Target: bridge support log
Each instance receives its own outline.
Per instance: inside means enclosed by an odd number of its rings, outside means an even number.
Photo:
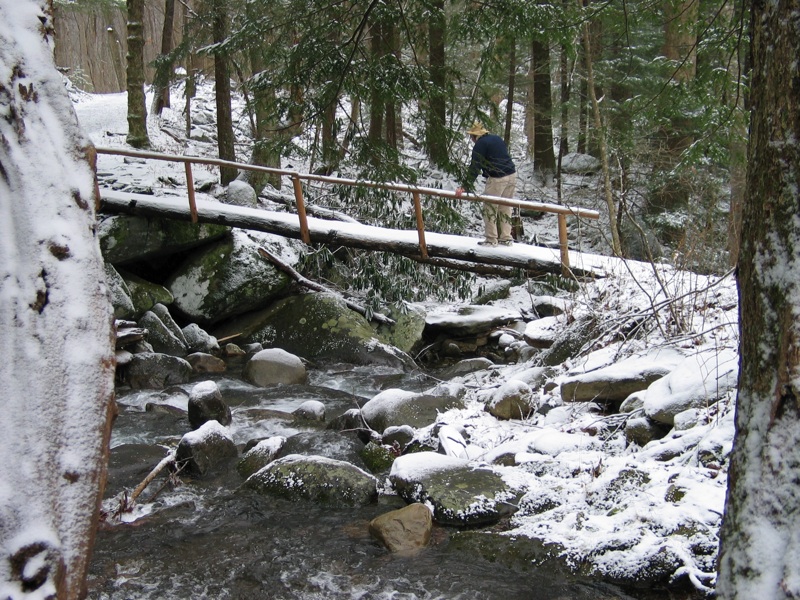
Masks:
[[[512,247],[485,247],[459,236],[427,232],[425,237],[428,259],[447,259],[494,266],[522,269],[531,276],[562,273],[562,264],[559,250],[517,243]],[[417,231],[392,230],[354,223],[346,223],[309,217],[306,221],[309,242],[399,254],[424,262],[420,249],[420,240]],[[294,239],[303,239],[304,233],[295,214],[229,205],[216,202],[196,200],[197,221],[266,232]],[[101,212],[190,221],[192,217],[186,200],[178,197],[159,197],[108,190],[102,190]],[[580,278],[604,275],[602,266],[587,259],[588,267],[573,265],[570,269],[571,276]]]

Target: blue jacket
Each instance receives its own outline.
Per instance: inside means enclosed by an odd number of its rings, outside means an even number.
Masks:
[[[509,155],[505,143],[501,137],[495,134],[487,133],[478,138],[473,147],[471,161],[464,187],[470,190],[474,187],[474,183],[479,173],[486,177],[503,177],[516,172],[515,166]]]

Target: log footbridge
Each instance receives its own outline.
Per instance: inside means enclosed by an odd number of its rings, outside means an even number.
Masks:
[[[509,274],[516,269],[522,269],[530,276],[552,273],[581,278],[604,275],[604,257],[570,250],[567,245],[567,216],[597,220],[600,214],[596,211],[560,205],[472,194],[456,196],[455,192],[397,183],[382,183],[333,177],[207,158],[98,147],[95,151],[99,154],[184,163],[188,198],[139,194],[97,188],[98,211],[217,224],[265,232],[301,240],[307,244],[316,243],[400,254],[420,262],[448,268],[488,273]],[[430,196],[488,203],[556,214],[558,218],[559,248],[553,248],[516,243],[511,246],[479,246],[475,238],[425,231],[421,196]],[[303,191],[303,181],[314,181],[336,185],[359,186],[410,193],[412,197],[416,219],[417,230],[393,230],[350,221],[328,220],[307,215]],[[193,163],[263,172],[290,177],[293,184],[296,213],[272,211],[196,199],[192,169]]]

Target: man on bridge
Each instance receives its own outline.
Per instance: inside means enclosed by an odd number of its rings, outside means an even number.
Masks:
[[[516,185],[516,170],[503,139],[497,135],[489,133],[480,122],[476,121],[467,132],[474,144],[471,157],[471,162],[465,182],[455,191],[458,198],[466,191],[474,192],[474,186],[479,172],[486,178],[484,195],[513,198]],[[508,246],[512,245],[512,206],[484,203],[483,213],[485,233],[485,238],[479,245],[495,246],[499,243]]]

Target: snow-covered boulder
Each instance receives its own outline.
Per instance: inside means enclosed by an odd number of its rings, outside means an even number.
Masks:
[[[114,311],[115,318],[120,319],[131,319],[135,317],[135,309],[129,288],[122,277],[110,263],[104,263],[106,285],[109,291]]]
[[[124,378],[133,389],[163,389],[172,385],[188,382],[192,374],[192,367],[184,358],[158,353],[134,354],[124,368]]]
[[[188,349],[184,339],[179,339],[169,327],[152,311],[146,311],[138,321],[139,325],[148,330],[147,340],[152,346],[155,352],[183,357],[187,354]]]
[[[249,477],[274,460],[285,443],[287,438],[280,436],[273,436],[261,441],[244,453],[237,465],[237,471],[245,479]]]
[[[568,153],[562,157],[562,161],[561,168],[564,173],[571,174],[591,174],[599,170],[600,166],[600,160],[593,156],[585,154],[575,153]]]
[[[426,505],[415,503],[376,517],[369,524],[369,533],[393,553],[412,553],[427,546],[430,540],[432,531],[432,517],[430,509]]]
[[[738,377],[738,356],[734,351],[712,349],[702,351],[686,358],[667,376],[656,381],[648,387],[643,401],[645,414],[653,420],[673,426],[676,415],[691,408],[704,408],[725,397],[736,388]]]
[[[434,521],[442,525],[469,526],[491,524],[514,512],[517,496],[496,472],[490,469],[474,467],[466,460],[431,452],[421,452],[401,456],[394,461],[390,474],[390,481],[400,496],[409,503],[419,502],[432,507]]]
[[[300,358],[280,348],[268,348],[256,353],[245,365],[243,372],[244,379],[253,384],[263,387],[279,384],[285,384],[306,383],[308,376],[305,366]]]
[[[532,389],[522,381],[514,379],[505,383],[495,390],[485,407],[486,411],[499,419],[507,420],[514,419],[525,419],[537,408]]]
[[[439,414],[453,408],[463,408],[464,404],[461,395],[443,392],[436,394],[428,392],[424,393],[419,393],[393,388],[382,391],[362,406],[361,413],[368,426],[381,433],[389,427],[394,426],[408,425],[415,428],[425,427],[433,423]]]
[[[573,375],[563,380],[560,387],[563,402],[604,401],[623,401],[632,393],[646,389],[650,384],[666,375],[683,359],[683,355],[674,350],[662,350],[642,356],[634,356],[601,368]]]
[[[190,475],[203,477],[208,474],[219,464],[238,455],[238,451],[232,437],[225,427],[216,421],[208,421],[199,428],[184,435],[180,441],[176,450],[175,462],[178,467],[182,467],[182,471]]]
[[[326,410],[325,404],[317,400],[308,400],[295,409],[292,413],[297,418],[310,421],[325,422]]]
[[[257,492],[294,501],[305,500],[335,506],[362,506],[375,502],[378,496],[377,487],[378,481],[375,477],[350,463],[321,456],[307,456],[292,454],[275,460],[249,477],[245,483],[246,487]]]
[[[487,332],[495,328],[522,320],[521,313],[517,309],[478,305],[461,306],[456,310],[443,310],[430,312],[425,316],[426,332],[435,333],[441,333],[445,332],[449,335],[456,337],[473,335]]]
[[[189,352],[202,352],[216,355],[220,353],[220,347],[217,339],[209,334],[198,325],[194,323],[191,323],[183,328],[182,332],[186,341]]]
[[[226,194],[225,201],[227,204],[255,208],[257,207],[257,195],[255,189],[247,182],[239,179],[235,179],[229,183]]]
[[[225,426],[229,425],[232,419],[231,410],[224,400],[217,384],[213,381],[198,382],[192,389],[188,401],[188,419],[192,428],[197,429],[205,423],[214,420]]]
[[[243,232],[235,229],[230,236],[191,255],[167,280],[166,285],[175,298],[173,306],[188,319],[202,325],[214,324],[238,315],[264,307],[285,290],[289,282],[289,277],[258,255],[259,245]]]

